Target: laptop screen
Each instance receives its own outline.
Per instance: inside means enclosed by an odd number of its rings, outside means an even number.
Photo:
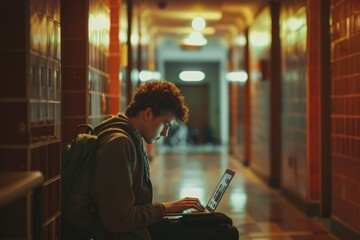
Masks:
[[[220,180],[208,203],[206,207],[210,212],[214,212],[222,197],[227,188],[235,173],[235,172],[231,171],[233,170],[227,169]]]

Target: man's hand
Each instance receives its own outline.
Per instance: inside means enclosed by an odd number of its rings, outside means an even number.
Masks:
[[[163,203],[165,207],[166,213],[179,213],[187,209],[192,208],[193,208],[199,211],[204,211],[205,209],[200,202],[198,198],[195,198],[188,197],[175,201],[171,202]]]

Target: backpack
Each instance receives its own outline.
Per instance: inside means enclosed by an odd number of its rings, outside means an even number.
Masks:
[[[84,239],[90,239],[96,230],[98,220],[96,212],[96,208],[91,196],[90,191],[93,168],[96,157],[97,150],[99,139],[94,133],[94,130],[92,126],[88,124],[83,124],[78,126],[78,131],[81,127],[88,129],[88,133],[81,133],[77,135],[75,139],[62,150],[61,163],[61,210],[62,214],[61,219],[62,239],[70,240],[75,239],[79,240]]]

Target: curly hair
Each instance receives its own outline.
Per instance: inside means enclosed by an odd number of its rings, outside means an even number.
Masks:
[[[134,117],[141,111],[148,107],[152,109],[155,117],[164,115],[168,113],[174,114],[175,120],[179,123],[184,123],[188,121],[189,115],[189,110],[185,103],[184,98],[179,89],[173,84],[169,82],[165,81],[156,80],[152,80],[141,84],[137,90],[134,97],[128,106],[125,112],[126,116],[130,117]]]

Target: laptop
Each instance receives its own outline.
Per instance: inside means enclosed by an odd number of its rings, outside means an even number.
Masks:
[[[168,216],[180,216],[192,214],[200,215],[209,214],[213,214],[215,211],[221,199],[229,185],[235,173],[235,172],[229,169],[226,169],[219,182],[213,193],[210,198],[205,208],[205,210],[201,212],[191,208],[184,211],[180,213],[171,213],[165,214]]]

